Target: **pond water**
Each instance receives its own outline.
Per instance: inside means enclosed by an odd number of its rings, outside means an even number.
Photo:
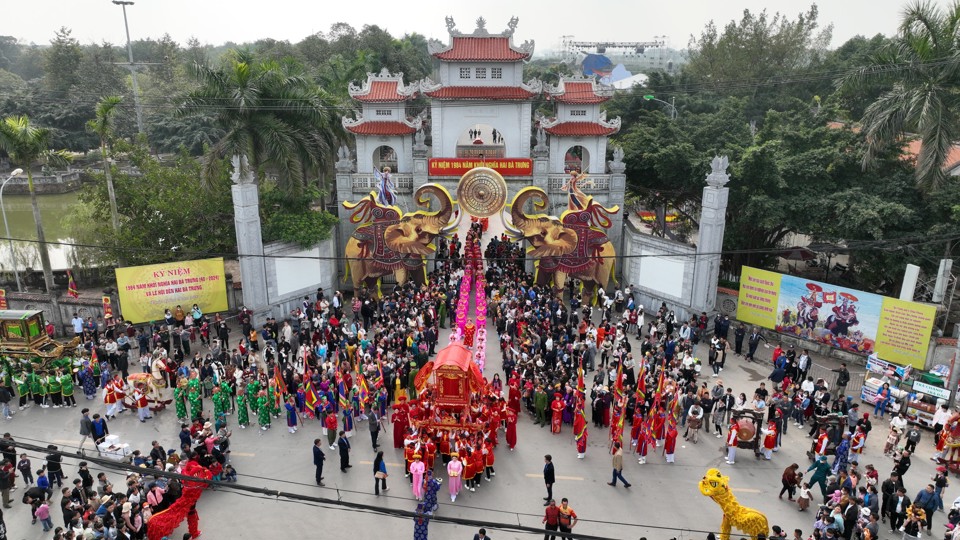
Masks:
[[[48,242],[72,242],[72,237],[63,219],[77,202],[79,192],[39,195],[38,200],[45,237]],[[10,230],[9,238],[36,240],[37,236],[29,195],[11,195],[4,192],[3,203]],[[40,270],[41,266],[38,246],[36,242],[13,242],[13,254],[8,241],[4,240],[0,242],[0,270],[11,271],[15,260],[18,269],[30,268]],[[48,243],[48,250],[53,270],[71,269],[72,247]],[[7,237],[0,220],[0,236]]]

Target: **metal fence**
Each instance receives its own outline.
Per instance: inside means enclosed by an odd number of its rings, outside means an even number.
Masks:
[[[807,373],[808,377],[812,377],[814,381],[821,378],[827,383],[832,394],[836,387],[836,383],[839,373],[833,372],[831,368],[816,363],[812,363]],[[845,391],[846,396],[851,396],[858,400],[865,380],[866,373],[860,373],[850,372],[850,378]]]

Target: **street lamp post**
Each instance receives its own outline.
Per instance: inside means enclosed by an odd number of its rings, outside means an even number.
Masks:
[[[135,109],[138,129],[138,133],[143,134],[144,130],[138,84],[136,69],[137,65],[134,63],[126,9],[126,5],[134,5],[134,1],[124,0],[112,0],[113,3],[122,7],[123,11],[127,43],[127,47],[129,64],[126,66],[131,73],[132,88],[134,96]]]
[[[9,181],[23,172],[22,169],[17,168],[10,175],[0,186],[0,213],[2,213],[3,223],[4,223],[6,235],[11,253],[12,263],[14,271],[16,282],[18,292],[22,292],[22,287],[17,266],[17,262],[13,244],[3,202],[3,190]]]
[[[655,101],[661,103],[670,107],[670,116],[671,120],[675,120],[677,116],[677,110],[675,106],[675,97],[671,97],[671,102],[669,102],[659,99],[652,95],[644,95],[643,98],[648,101]]]

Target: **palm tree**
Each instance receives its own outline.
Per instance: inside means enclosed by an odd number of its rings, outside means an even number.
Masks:
[[[31,169],[32,165],[37,162],[58,166],[65,166],[72,157],[63,150],[50,150],[51,133],[48,129],[32,126],[27,116],[13,116],[4,119],[0,126],[0,148],[6,152],[14,163],[20,166],[27,172],[29,193],[30,194],[34,219],[36,225],[40,256],[43,269],[46,290],[49,295],[54,289],[53,276]]]
[[[235,50],[228,53],[225,66],[215,68],[194,63],[193,72],[200,86],[186,94],[177,115],[189,115],[200,111],[213,115],[223,135],[207,153],[205,170],[208,179],[215,175],[223,158],[235,155],[247,155],[251,168],[258,178],[262,178],[268,166],[277,169],[280,186],[296,193],[304,184],[305,178],[327,166],[343,130],[336,116],[336,102],[308,78],[301,67],[293,61],[258,61],[250,51]]]
[[[960,135],[960,69],[960,2],[955,1],[945,9],[924,0],[917,0],[906,8],[898,35],[887,49],[875,56],[870,64],[841,80],[841,85],[856,87],[868,81],[873,83],[879,80],[889,84],[892,88],[867,107],[861,121],[867,144],[863,166],[871,165],[883,148],[913,134],[922,140],[916,166],[916,179],[919,187],[928,192],[941,186],[946,178],[943,168],[950,150]]]
[[[109,96],[102,99],[98,104],[95,111],[95,117],[86,123],[87,130],[98,135],[106,180],[111,211],[112,224],[115,234],[119,234],[119,219],[116,198],[108,152],[108,144],[113,135],[114,127],[113,117],[116,109],[123,99],[118,96]]]

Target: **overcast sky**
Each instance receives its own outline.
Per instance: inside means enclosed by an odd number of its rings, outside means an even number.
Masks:
[[[558,49],[562,35],[573,35],[579,40],[644,41],[666,35],[670,46],[685,48],[691,34],[698,34],[711,19],[721,26],[732,19],[740,19],[743,9],[782,11],[793,17],[810,6],[809,2],[762,0],[670,0],[663,2],[640,2],[636,0],[562,0],[544,1],[490,0],[479,2],[425,0],[410,2],[379,0],[342,1],[250,0],[140,0],[127,8],[132,39],[156,38],[168,33],[181,44],[193,36],[213,46],[227,41],[242,42],[265,38],[296,42],[308,35],[328,30],[333,22],[346,22],[359,29],[366,24],[375,24],[395,35],[414,32],[446,40],[445,15],[452,15],[461,31],[472,31],[478,16],[486,17],[488,30],[500,32],[514,14],[520,19],[514,40],[535,39],[538,50]],[[108,41],[116,44],[125,43],[121,8],[107,0],[5,0],[0,8],[3,23],[0,33],[36,43],[47,43],[59,27],[68,26],[82,43]],[[834,24],[833,47],[855,35],[894,34],[906,0],[831,0],[819,3],[821,25]]]

